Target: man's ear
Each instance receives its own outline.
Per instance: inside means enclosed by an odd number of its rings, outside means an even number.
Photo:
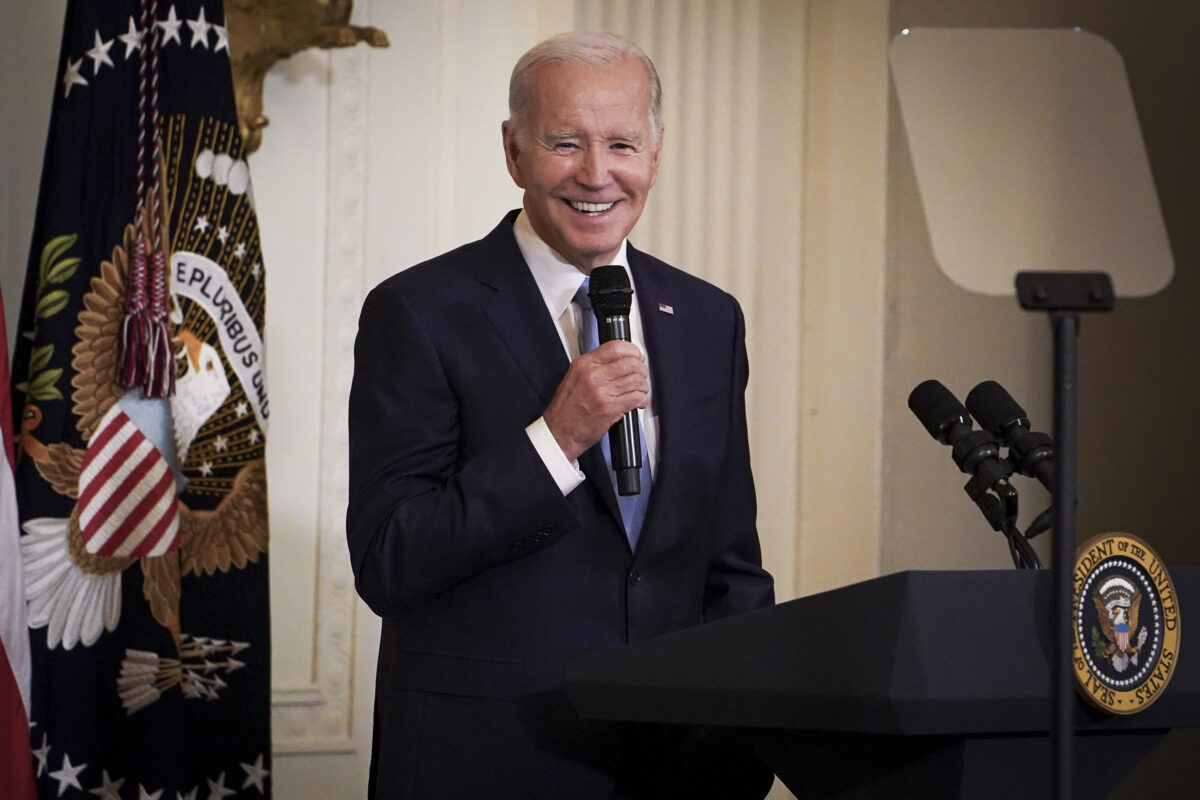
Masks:
[[[657,178],[657,173],[660,165],[662,150],[662,136],[664,128],[660,125],[659,133],[652,157],[652,173],[650,185],[652,188]]]
[[[519,188],[525,189],[523,176],[519,162],[519,158],[521,151],[510,120],[505,120],[501,125],[503,147],[505,152],[506,165],[511,177]]]

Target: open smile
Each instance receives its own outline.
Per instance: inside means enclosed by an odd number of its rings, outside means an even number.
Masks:
[[[610,210],[616,203],[615,201],[603,203],[589,203],[580,201],[566,200],[567,204],[576,211],[591,216],[598,216]]]

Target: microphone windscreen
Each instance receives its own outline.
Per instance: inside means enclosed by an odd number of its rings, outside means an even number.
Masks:
[[[628,275],[624,267],[619,265],[596,266],[590,271],[589,292],[589,300],[595,313],[601,317],[627,316],[631,309],[633,292]]]
[[[945,433],[956,424],[971,424],[966,410],[958,400],[945,386],[935,379],[930,379],[918,384],[909,395],[908,402],[909,407],[932,437],[946,444]]]
[[[966,397],[966,405],[971,414],[983,428],[1002,440],[1006,431],[1014,425],[1029,428],[1030,424],[1025,411],[997,381],[988,380],[977,385]]]

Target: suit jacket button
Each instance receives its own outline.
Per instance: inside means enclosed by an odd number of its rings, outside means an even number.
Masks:
[[[638,570],[634,569],[628,573],[628,582],[630,586],[637,586],[641,580],[641,576]]]

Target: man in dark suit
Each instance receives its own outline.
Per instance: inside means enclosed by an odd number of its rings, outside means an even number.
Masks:
[[[744,411],[747,368],[741,311],[731,296],[627,245],[655,178],[661,145],[659,82],[652,64],[636,46],[604,34],[565,34],[538,45],[517,62],[510,87],[510,119],[501,127],[509,171],[524,193],[523,210],[509,214],[489,236],[390,277],[371,292],[362,310],[350,404],[350,493],[348,537],[358,592],[383,621],[376,692],[371,789],[374,798],[473,798],[763,797],[772,778],[761,764],[713,732],[581,720],[562,694],[563,667],[572,658],[772,603],[772,581],[761,565]],[[627,266],[635,293],[632,342],[613,340],[589,351],[578,338],[586,313],[571,300],[593,266]],[[634,409],[640,416],[652,475],[645,482],[644,522],[624,522],[601,441],[611,424]]]

